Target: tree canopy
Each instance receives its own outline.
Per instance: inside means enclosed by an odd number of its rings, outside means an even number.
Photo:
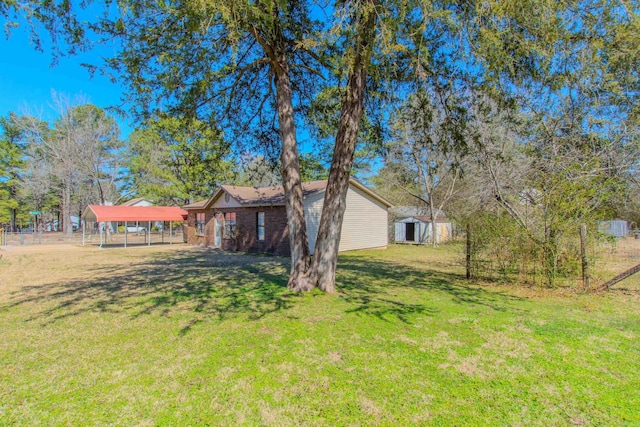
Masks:
[[[122,150],[123,144],[119,136],[119,130],[113,118],[107,115],[105,111],[81,99],[71,100],[63,96],[54,96],[57,118],[52,124],[31,115],[12,116],[11,125],[23,150],[21,159],[24,163],[17,176],[22,200],[29,200],[34,210],[40,211],[55,198],[59,201],[63,232],[72,233],[71,215],[80,212],[83,205],[90,203],[113,203],[119,196],[118,184],[122,174]],[[72,210],[72,205],[80,205],[76,211]]]
[[[233,179],[233,165],[227,158],[229,154],[229,146],[222,136],[220,130],[213,126],[194,119],[171,117],[166,116],[149,122],[147,126],[136,130],[130,135],[128,148],[129,188],[138,195],[149,199],[158,204],[173,205],[181,205],[209,197],[220,184]]]
[[[553,2],[530,0],[519,2],[357,0],[323,5],[304,1],[199,1],[151,2],[129,0],[110,3],[89,18],[83,8],[95,6],[91,1],[74,4],[67,1],[4,3],[2,14],[23,13],[35,28],[43,27],[58,43],[59,52],[90,48],[93,43],[107,42],[115,45],[115,54],[102,64],[90,64],[93,70],[104,72],[127,87],[135,116],[148,121],[164,114],[218,124],[235,144],[275,147],[279,150],[292,252],[291,289],[306,290],[316,286],[332,292],[347,188],[359,142],[380,140],[396,105],[419,90],[436,99],[443,122],[457,124],[452,129],[463,129],[478,93],[492,98],[503,109],[514,109],[534,119],[523,141],[545,162],[568,142],[574,147],[615,140],[634,148],[638,124],[638,66],[640,62],[638,4],[624,0],[605,2],[600,0]],[[312,121],[319,116],[324,135],[335,134],[324,207],[314,258],[310,260],[302,199],[297,127],[305,124],[304,117]],[[477,133],[462,132],[455,149],[483,148]]]

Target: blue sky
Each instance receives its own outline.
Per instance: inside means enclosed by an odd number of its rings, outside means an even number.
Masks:
[[[11,111],[20,114],[29,113],[37,116],[41,119],[51,122],[58,117],[52,106],[52,91],[73,98],[78,95],[84,97],[87,101],[103,108],[120,105],[123,88],[117,84],[113,84],[106,78],[98,74],[91,76],[87,69],[81,66],[82,63],[101,64],[99,51],[93,51],[74,56],[60,57],[56,65],[52,67],[52,50],[47,48],[48,35],[43,36],[44,52],[37,51],[29,39],[29,35],[25,30],[28,26],[22,21],[20,27],[13,29],[9,38],[0,34],[0,117],[6,117]],[[313,145],[306,129],[298,127],[298,136],[303,152],[310,151]],[[122,139],[127,139],[133,128],[130,122],[112,114],[119,124]],[[374,162],[374,170],[379,167],[378,162]],[[0,25],[4,21],[0,17]],[[106,56],[114,52],[106,52]]]
[[[92,76],[80,63],[100,61],[97,53],[89,53],[71,57],[61,57],[57,65],[52,67],[52,56],[50,51],[40,52],[36,51],[23,28],[14,29],[8,39],[3,34],[0,39],[0,111],[0,116],[5,116],[11,111],[21,114],[26,110],[34,114],[42,114],[41,118],[50,122],[56,115],[50,106],[52,102],[52,90],[60,94],[64,94],[72,98],[80,94],[97,106],[104,108],[118,104],[122,93],[122,88],[99,75]],[[122,133],[121,137],[126,138],[131,130],[130,124],[117,117]]]

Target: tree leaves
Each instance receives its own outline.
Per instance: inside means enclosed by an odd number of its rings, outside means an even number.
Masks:
[[[149,122],[145,128],[136,130],[130,137],[129,155],[130,187],[139,195],[160,204],[177,205],[185,204],[210,197],[219,184],[233,180],[233,165],[229,159],[229,143],[224,139],[220,130],[213,125],[193,119],[164,116]]]

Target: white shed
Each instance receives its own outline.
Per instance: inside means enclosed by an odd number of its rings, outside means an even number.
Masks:
[[[606,221],[600,221],[598,225],[599,232],[605,234],[612,236],[619,237],[626,237],[629,233],[629,225],[628,221],[617,219]]]
[[[433,223],[430,218],[422,216],[414,216],[402,219],[395,222],[395,243],[427,244],[432,242],[433,228]],[[444,218],[436,221],[435,232],[436,243],[442,243],[451,240],[452,236],[452,226],[451,222]]]

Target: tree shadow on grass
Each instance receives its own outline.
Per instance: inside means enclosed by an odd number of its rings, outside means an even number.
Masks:
[[[369,314],[383,319],[388,315],[392,315],[407,323],[408,315],[434,313],[439,310],[433,308],[429,309],[423,303],[406,303],[406,296],[402,301],[395,297],[397,292],[404,289],[443,293],[451,297],[454,302],[468,306],[483,306],[498,311],[521,311],[511,303],[523,299],[503,292],[491,291],[469,284],[463,275],[452,272],[446,272],[425,268],[418,268],[382,260],[371,261],[358,256],[341,258],[339,265],[340,290],[343,294],[343,298],[355,306],[349,312]]]
[[[85,274],[91,279],[74,279],[58,283],[24,287],[13,295],[9,304],[4,305],[5,309],[31,303],[39,304],[43,308],[32,315],[28,320],[42,321],[46,324],[93,311],[117,313],[125,312],[133,319],[146,315],[155,314],[169,316],[181,312],[196,313],[185,332],[194,325],[205,319],[223,320],[236,315],[246,314],[250,319],[259,319],[271,313],[288,309],[293,305],[293,300],[300,296],[286,290],[287,272],[287,260],[282,258],[254,256],[195,249],[156,254],[152,260],[121,266],[100,266],[86,269]]]
[[[187,325],[179,332],[186,335],[193,326],[204,321],[223,320],[243,315],[252,320],[257,320],[274,313],[292,309],[302,295],[289,292],[286,288],[289,260],[285,258],[220,252],[213,249],[194,249],[154,254],[152,259],[123,266],[104,265],[86,269],[85,278],[34,286],[25,286],[11,296],[11,300],[0,308],[4,310],[31,303],[38,307],[28,320],[48,324],[88,312],[123,313],[133,319],[149,315],[171,316],[182,313],[189,313]],[[513,297],[468,286],[459,275],[432,271],[364,257],[347,255],[340,258],[338,274],[338,284],[341,296],[351,307],[347,312],[369,315],[384,319],[393,317],[408,323],[412,315],[433,315],[438,309],[422,303],[428,296],[412,303],[397,297],[396,293],[407,288],[432,292],[444,292],[460,303],[470,305],[479,304],[498,310],[508,310],[508,299]]]

